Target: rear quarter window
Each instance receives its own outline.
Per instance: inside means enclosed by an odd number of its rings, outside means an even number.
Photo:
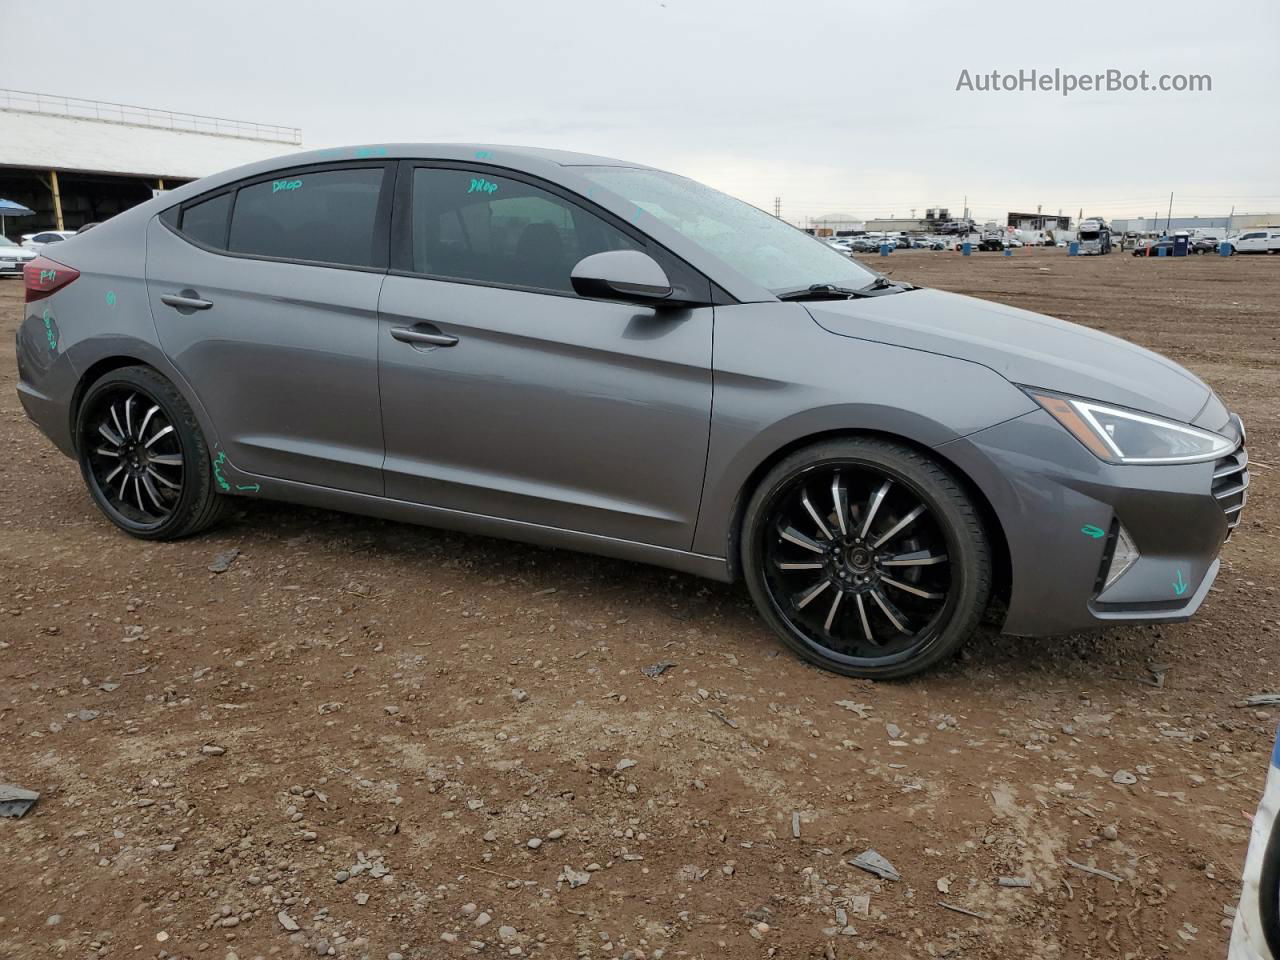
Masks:
[[[179,231],[191,239],[208,246],[220,249],[226,248],[227,228],[233,193],[226,193],[208,200],[202,201],[186,208],[182,211],[179,224]]]

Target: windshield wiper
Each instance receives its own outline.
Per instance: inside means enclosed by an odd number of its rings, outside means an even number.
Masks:
[[[885,276],[877,276],[875,280],[861,288],[859,288],[859,292],[865,295],[873,294],[876,291],[892,289],[902,291],[917,289],[913,285],[898,281],[894,281]]]
[[[915,289],[913,285],[895,281],[883,276],[878,276],[874,281],[860,288],[850,288],[828,283],[816,283],[804,288],[785,291],[776,295],[779,300],[786,301],[813,299],[842,299],[871,297]]]
[[[807,287],[785,291],[776,295],[778,299],[783,301],[809,299],[843,299],[853,297],[859,297],[869,295],[864,289],[847,288],[827,283],[816,283]]]

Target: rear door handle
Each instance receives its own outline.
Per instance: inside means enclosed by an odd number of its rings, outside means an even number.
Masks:
[[[423,344],[444,347],[450,347],[460,342],[458,337],[442,333],[433,324],[416,324],[412,327],[393,327],[390,332],[392,337],[401,342],[412,344]]]
[[[161,301],[165,304],[176,308],[198,310],[210,309],[213,305],[212,301],[193,296],[189,296],[177,294],[166,294],[161,296]]]

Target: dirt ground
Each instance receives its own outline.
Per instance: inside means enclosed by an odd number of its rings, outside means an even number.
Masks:
[[[905,251],[867,261],[893,276],[1058,315],[1161,350],[1203,376],[1248,423],[1254,486],[1213,594],[1195,622],[1034,641],[981,634],[956,663],[913,682],[874,685],[822,674],[782,651],[752,612],[745,590],[617,561],[249,500],[235,519],[208,535],[180,543],[144,544],[116,532],[93,508],[76,469],[28,424],[16,399],[13,342],[21,283],[0,281],[0,779],[44,794],[26,818],[0,820],[0,958],[340,956],[416,960],[477,955],[557,958],[1221,958],[1277,716],[1238,702],[1280,686],[1277,531],[1280,527],[1280,257],[1074,258],[1050,249],[1008,256]],[[890,860],[902,879],[885,881],[847,863],[869,847]],[[233,547],[241,552],[224,574],[210,573],[210,562]],[[657,679],[641,668],[672,661]]]

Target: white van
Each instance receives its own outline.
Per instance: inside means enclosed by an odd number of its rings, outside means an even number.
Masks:
[[[1271,227],[1246,230],[1227,241],[1233,245],[1234,253],[1275,253],[1280,252],[1280,228]]]

